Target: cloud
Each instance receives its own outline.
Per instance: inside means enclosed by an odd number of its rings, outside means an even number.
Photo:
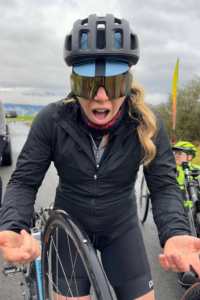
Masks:
[[[70,92],[69,77],[71,70],[65,63],[63,59],[63,51],[64,37],[71,31],[74,20],[87,18],[89,14],[95,13],[99,16],[104,16],[109,12],[120,18],[124,18],[128,20],[132,29],[139,37],[141,56],[138,64],[132,68],[135,80],[145,87],[149,101],[156,102],[160,99],[166,99],[167,92],[171,92],[173,74],[177,58],[180,58],[179,79],[179,87],[192,78],[194,74],[200,75],[198,64],[200,57],[199,20],[200,2],[195,0],[158,0],[126,0],[122,1],[116,0],[86,1],[60,0],[0,0],[0,27],[5,29],[1,31],[0,47],[1,51],[0,60],[0,96],[4,102],[37,103],[45,104],[49,101],[56,101]]]

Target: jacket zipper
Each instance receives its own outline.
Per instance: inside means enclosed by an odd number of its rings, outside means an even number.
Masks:
[[[94,189],[93,198],[91,203],[91,207],[92,223],[92,231],[95,239],[95,235],[94,220],[94,208],[95,200],[97,189],[97,179],[98,171],[94,176]]]
[[[94,206],[95,200],[97,189],[97,182],[99,167],[99,165],[97,165],[96,168],[97,168],[97,172],[94,176],[94,192],[93,196],[94,196],[91,203],[91,208],[92,224],[93,240],[93,245],[95,241],[95,237],[94,222]],[[103,162],[101,166],[107,161],[111,154],[108,155],[108,156]],[[132,133],[131,131],[130,135]],[[110,137],[113,138],[113,137],[114,136]]]

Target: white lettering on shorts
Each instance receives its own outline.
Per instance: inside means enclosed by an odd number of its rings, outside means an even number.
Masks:
[[[151,289],[153,286],[153,280],[149,281],[149,288]]]

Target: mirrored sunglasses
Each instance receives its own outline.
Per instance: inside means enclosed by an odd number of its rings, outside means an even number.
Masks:
[[[132,74],[127,72],[127,73],[117,75],[113,76],[103,77],[88,77],[79,75],[75,73],[72,73],[70,77],[71,85],[71,89],[74,94],[82,98],[89,99],[93,99],[96,95],[97,91],[100,86],[102,86],[105,88],[107,95],[110,99],[116,99],[124,96],[128,94],[132,88],[132,84],[133,78]]]

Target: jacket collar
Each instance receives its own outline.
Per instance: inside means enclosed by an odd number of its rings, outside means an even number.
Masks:
[[[87,133],[80,129],[77,123],[77,119],[79,107],[76,102],[72,102],[66,103],[63,101],[59,108],[55,113],[53,117],[60,124],[63,129],[67,131],[69,135],[73,138],[86,153],[90,158],[95,165],[96,163],[93,154],[91,150],[91,143],[90,138]],[[111,132],[109,139],[114,138],[113,144],[110,152],[109,156],[113,154],[119,147],[119,146],[125,139],[129,135],[137,128],[140,123],[142,119],[141,115],[137,109],[132,110],[132,119],[128,113],[128,102],[127,100],[126,110],[123,118],[119,125],[115,131]],[[70,93],[66,100],[72,98]]]

